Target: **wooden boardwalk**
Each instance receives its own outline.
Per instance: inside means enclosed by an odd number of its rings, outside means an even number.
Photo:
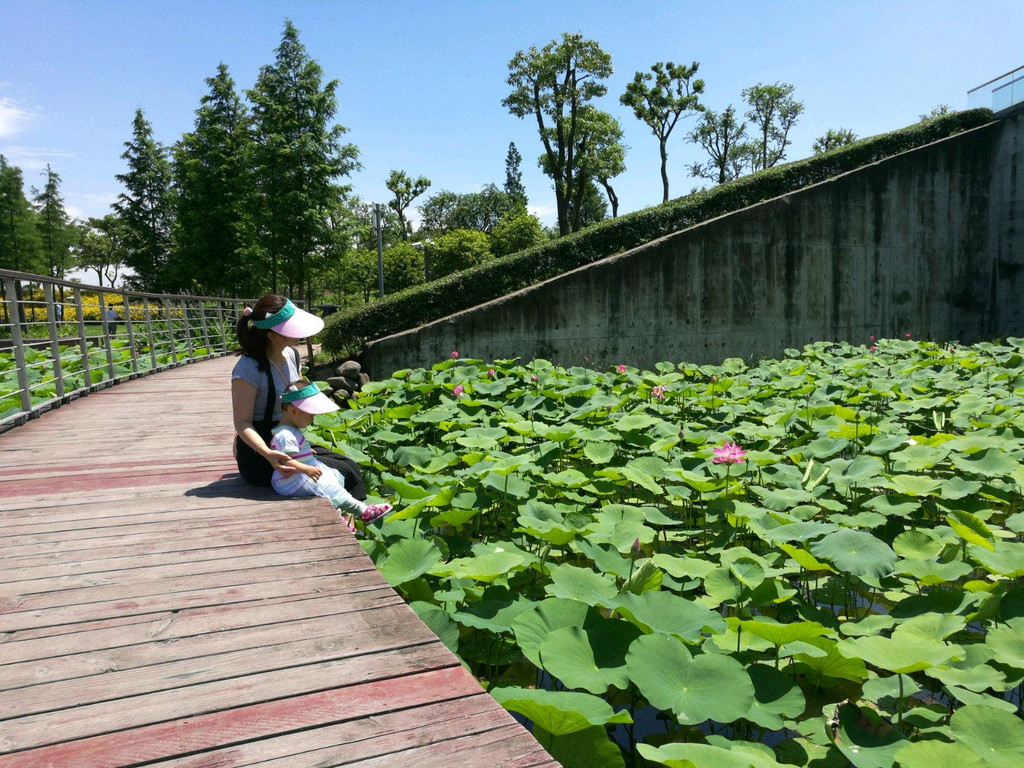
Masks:
[[[80,768],[151,765],[184,768],[374,766],[517,768],[557,765],[523,728],[493,701],[387,584],[326,500],[285,500],[241,484],[231,457],[229,377],[234,357],[187,366],[108,388],[0,435],[0,768]]]

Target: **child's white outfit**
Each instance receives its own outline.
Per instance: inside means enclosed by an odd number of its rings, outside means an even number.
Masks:
[[[343,480],[338,471],[318,461],[310,445],[301,430],[287,425],[278,425],[271,430],[273,435],[270,445],[271,450],[284,452],[293,459],[307,465],[318,467],[322,471],[319,480],[315,481],[308,475],[298,472],[285,476],[275,469],[271,479],[274,490],[282,496],[319,496],[329,498],[334,506],[345,511],[362,515],[367,511],[368,505],[356,499],[345,489]]]

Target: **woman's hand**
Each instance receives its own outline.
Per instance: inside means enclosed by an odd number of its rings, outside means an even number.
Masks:
[[[271,450],[265,454],[265,457],[275,470],[285,476],[289,476],[300,470],[290,465],[291,456],[283,452]]]

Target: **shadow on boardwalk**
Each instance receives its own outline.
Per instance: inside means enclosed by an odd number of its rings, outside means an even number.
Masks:
[[[521,726],[496,704],[391,589],[325,500],[284,500],[240,482],[231,457],[229,378],[233,357],[178,368],[101,391],[3,435],[0,471],[0,767],[19,768],[157,765],[196,768],[254,765],[281,768],[334,765],[517,768],[557,765]]]

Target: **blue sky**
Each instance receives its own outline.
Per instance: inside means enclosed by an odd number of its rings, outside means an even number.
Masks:
[[[470,193],[491,182],[502,185],[507,144],[514,140],[523,156],[524,180],[532,209],[548,224],[554,221],[553,192],[534,162],[540,151],[535,122],[514,118],[502,106],[509,59],[520,49],[543,45],[563,32],[580,32],[610,52],[615,70],[599,106],[618,117],[625,131],[627,172],[614,181],[623,213],[661,202],[657,141],[617,100],[634,73],[658,61],[697,62],[707,86],[704,101],[714,110],[741,103],[741,89],[758,82],[791,82],[806,111],[793,132],[789,160],[808,155],[813,140],[830,128],[845,127],[863,137],[905,126],[941,103],[965,109],[967,90],[1024,63],[1024,4],[1020,1],[763,2],[492,0],[349,1],[165,0],[48,2],[44,0],[0,0],[0,152],[24,171],[27,185],[42,187],[41,169],[48,163],[61,175],[66,204],[75,217],[104,215],[120,190],[114,175],[124,170],[121,156],[136,108],[143,108],[159,141],[170,145],[193,127],[194,113],[220,61],[226,63],[240,91],[253,86],[261,66],[272,63],[286,17],[293,20],[310,55],[320,62],[328,78],[339,79],[337,122],[349,128],[347,139],[359,147],[363,168],[349,179],[356,192],[368,201],[387,201],[384,180],[392,168],[432,179],[430,194],[444,189]],[[701,158],[696,146],[682,139],[692,122],[679,126],[669,142],[669,172],[673,197],[696,185],[683,166]]]

